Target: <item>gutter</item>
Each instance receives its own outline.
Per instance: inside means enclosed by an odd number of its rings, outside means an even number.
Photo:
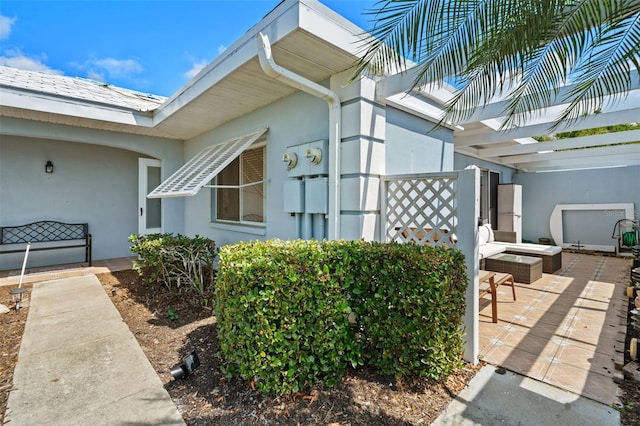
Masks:
[[[329,108],[329,202],[328,229],[328,240],[336,240],[340,238],[340,151],[339,146],[341,134],[341,102],[339,96],[334,92],[308,79],[282,67],[275,63],[272,56],[271,47],[268,36],[260,32],[256,38],[258,46],[258,55],[261,67],[266,75],[293,87],[326,101]]]

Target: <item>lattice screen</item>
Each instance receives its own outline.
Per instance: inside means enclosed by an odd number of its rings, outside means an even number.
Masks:
[[[404,242],[414,242],[418,244],[440,245],[445,244],[451,247],[455,247],[457,243],[458,211],[456,195],[457,187],[457,178],[456,174],[446,175],[441,174],[437,177],[390,177],[385,180],[386,204],[386,213],[385,236],[387,241]]]

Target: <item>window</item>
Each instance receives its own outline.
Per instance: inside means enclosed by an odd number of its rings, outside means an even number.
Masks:
[[[497,220],[498,216],[497,211],[497,206],[498,200],[497,195],[497,191],[500,180],[500,173],[488,170],[481,170],[480,179],[481,177],[480,200],[480,211],[481,219],[483,224],[490,223],[493,229],[497,229]]]
[[[265,145],[259,147],[245,150],[219,173],[213,183],[212,194],[212,221],[223,221],[252,224],[260,224],[265,222],[264,206],[265,202],[264,191],[265,161]]]

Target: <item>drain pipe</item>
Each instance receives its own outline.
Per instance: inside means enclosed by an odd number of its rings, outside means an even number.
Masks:
[[[326,101],[329,107],[329,198],[329,213],[328,240],[336,240],[340,238],[340,154],[341,120],[341,108],[339,96],[334,92],[320,85],[276,64],[272,57],[271,46],[267,35],[260,33],[256,38],[258,45],[258,53],[260,64],[265,74],[286,84]]]

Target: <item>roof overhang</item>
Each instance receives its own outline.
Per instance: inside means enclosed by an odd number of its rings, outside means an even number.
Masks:
[[[361,37],[364,31],[340,15],[315,0],[286,0],[281,3],[170,98],[150,111],[67,96],[0,85],[0,116],[151,136],[187,140],[290,95],[297,90],[265,75],[259,64],[256,37],[260,31],[270,37],[274,59],[284,67],[317,83],[324,84],[333,75],[353,67],[358,59],[357,53],[362,46]],[[112,87],[104,85],[105,90]]]
[[[331,76],[354,67],[364,31],[317,1],[286,0],[281,3],[263,19],[183,87],[156,111],[153,120],[156,128],[184,139],[189,139],[292,94],[297,90],[266,76],[259,65],[257,37],[260,32],[268,36],[271,42],[273,55],[278,64],[316,83],[326,82]]]

